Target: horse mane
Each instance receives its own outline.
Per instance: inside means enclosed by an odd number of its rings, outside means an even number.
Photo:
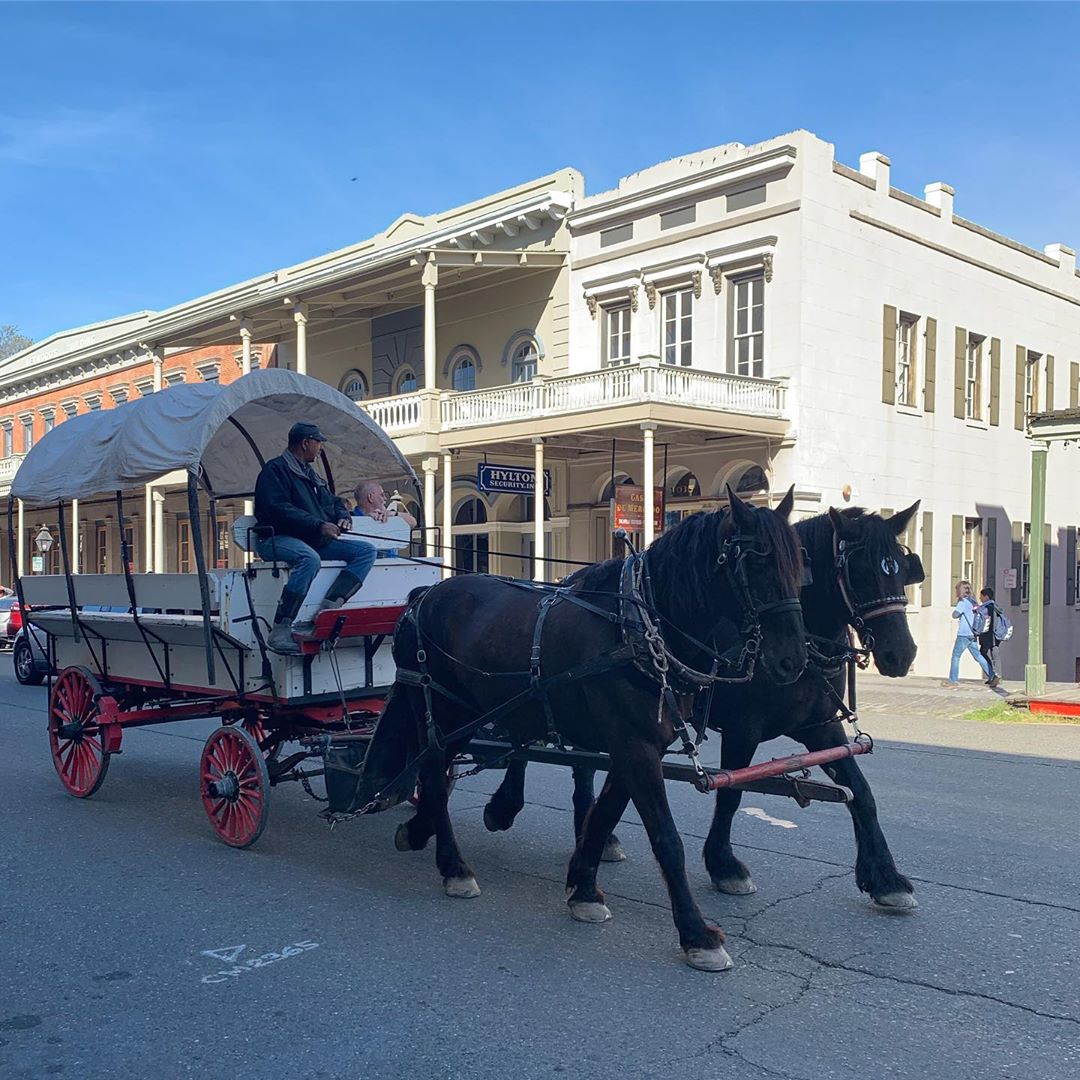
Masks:
[[[837,511],[849,525],[855,526],[859,536],[859,542],[867,547],[869,555],[874,562],[894,555],[898,541],[889,519],[883,518],[877,513],[860,507],[849,507]],[[810,554],[828,552],[828,566],[832,561],[834,528],[828,512],[795,523],[796,532]]]

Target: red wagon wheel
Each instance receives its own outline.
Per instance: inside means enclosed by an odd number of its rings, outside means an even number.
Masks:
[[[209,738],[202,753],[200,765],[200,789],[204,807],[214,829],[228,845],[240,848],[250,846],[261,834],[267,819],[270,782],[265,759],[253,737],[239,725],[219,727]]]
[[[78,798],[90,797],[99,789],[107,773],[111,755],[105,749],[97,698],[101,693],[101,685],[92,673],[82,667],[69,667],[61,673],[54,684],[49,702],[48,731],[53,762],[62,783],[69,793]]]
[[[262,716],[242,720],[241,725],[252,737],[256,743],[261,745],[263,741],[267,739],[269,732],[264,723]],[[278,756],[282,745],[278,743],[268,749],[262,751],[267,761],[274,761]]]

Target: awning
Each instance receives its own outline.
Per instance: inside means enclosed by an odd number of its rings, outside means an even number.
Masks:
[[[181,384],[111,409],[79,415],[59,424],[31,449],[15,475],[10,495],[36,505],[140,487],[180,468],[201,474],[210,492],[217,497],[250,495],[263,462],[284,452],[289,428],[297,421],[314,422],[330,440],[323,446],[335,489],[343,494],[364,479],[417,482],[413,470],[387,434],[344,394],[313,378],[284,370],[270,369],[249,374],[230,384]]]

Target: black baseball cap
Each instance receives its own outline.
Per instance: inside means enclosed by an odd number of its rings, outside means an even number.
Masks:
[[[289,431],[288,440],[291,444],[307,439],[314,439],[321,442],[329,441],[327,437],[321,433],[317,425],[306,422],[296,422]]]

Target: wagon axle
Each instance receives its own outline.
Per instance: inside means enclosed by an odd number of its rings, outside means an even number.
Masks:
[[[234,802],[238,797],[240,792],[239,782],[234,772],[228,772],[218,780],[209,782],[207,788],[209,795],[215,799],[226,799]]]

